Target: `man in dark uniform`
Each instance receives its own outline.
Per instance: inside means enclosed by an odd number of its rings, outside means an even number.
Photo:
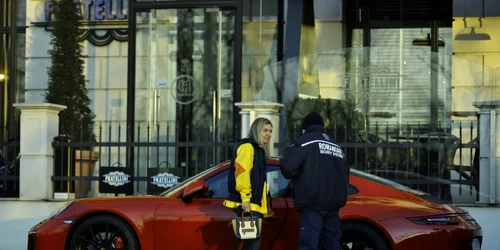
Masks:
[[[329,136],[325,134],[324,121],[320,114],[313,112],[305,117],[302,124],[302,134],[291,146],[280,160],[281,173],[288,179],[293,179],[293,196],[295,209],[300,213],[299,250],[319,249],[340,250],[341,224],[338,211],[347,203],[347,192],[350,171],[343,152],[337,143]]]

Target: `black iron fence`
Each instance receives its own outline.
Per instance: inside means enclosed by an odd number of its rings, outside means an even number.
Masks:
[[[17,128],[13,128],[10,132],[7,128],[2,128],[0,131],[0,198],[15,198],[19,197],[19,183],[20,165],[19,163],[21,155],[20,156],[19,151],[20,153],[18,132]]]
[[[134,131],[135,137],[134,142],[126,142],[126,123],[115,123],[100,123],[94,132],[96,141],[82,141],[78,135],[73,139],[61,130],[62,135],[54,140],[53,146],[55,150],[55,173],[52,179],[55,183],[55,193],[74,193],[77,198],[87,196],[88,191],[92,191],[92,182],[99,183],[97,191],[101,193],[153,193],[160,192],[174,184],[214,166],[230,158],[235,141],[239,134],[233,137],[233,132],[239,129],[231,127],[227,124],[219,128],[205,125],[189,125],[183,126],[179,123],[173,122],[158,123],[154,125],[144,122],[136,122]],[[163,182],[165,178],[174,183],[154,182],[160,178]],[[69,134],[76,134],[71,129]]]
[[[152,193],[159,192],[179,182],[230,158],[235,141],[240,135],[233,136],[233,128],[227,126],[218,128],[202,125],[180,127],[178,123],[159,123],[154,126],[144,123],[136,123],[135,128],[135,142],[125,142],[126,131],[121,123],[99,125],[96,130],[96,142],[83,142],[62,137],[56,138],[53,144],[56,154],[55,174],[52,179],[55,183],[55,192],[74,192],[78,198],[101,193]],[[424,191],[450,202],[463,203],[475,202],[478,196],[479,148],[477,140],[477,125],[475,121],[454,123],[450,126],[442,126],[432,129],[429,124],[404,124],[376,123],[362,130],[355,127],[347,128],[342,124],[331,124],[326,129],[339,143],[344,150],[350,166],[394,181],[418,190]],[[299,133],[296,126],[288,126],[286,142],[274,144],[277,149],[285,149]],[[133,166],[127,163],[127,159],[133,159]],[[130,153],[133,157],[127,158]]]
[[[458,122],[446,127],[438,125],[434,130],[431,124],[402,124],[376,123],[364,130],[359,130],[355,127],[347,128],[342,124],[334,124],[327,128],[332,136],[338,141],[343,148],[350,167],[386,178],[409,187],[429,193],[447,201],[463,203],[475,202],[479,196],[479,147],[476,122]],[[297,135],[296,132],[290,134]]]

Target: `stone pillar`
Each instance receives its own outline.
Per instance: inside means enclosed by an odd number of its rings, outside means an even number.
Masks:
[[[479,109],[479,116],[478,120],[479,128],[479,147],[480,151],[479,162],[479,203],[484,204],[500,204],[500,173],[499,169],[500,163],[500,137],[496,135],[500,135],[500,101],[487,101],[485,102],[474,102],[473,105]]]
[[[65,106],[48,103],[18,103],[13,106],[21,110],[20,152],[21,156],[20,161],[20,200],[47,200],[53,198],[53,187],[51,179],[54,172],[54,156],[52,144],[53,139],[58,135],[59,125],[59,112],[67,108]]]
[[[284,107],[284,105],[280,103],[271,102],[265,101],[251,101],[247,102],[236,103],[235,105],[240,108],[241,120],[241,133],[242,137],[246,137],[252,123],[256,118],[263,117],[269,119],[273,125],[273,131],[270,143],[270,156],[279,156],[278,150],[273,143],[279,142],[280,114],[280,109]]]

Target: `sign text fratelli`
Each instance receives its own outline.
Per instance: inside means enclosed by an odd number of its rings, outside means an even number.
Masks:
[[[81,2],[79,15],[81,16],[83,20],[91,20],[91,16],[95,20],[120,20],[127,19],[127,9],[124,3],[128,0],[82,0]],[[45,16],[45,21],[51,21],[52,7],[52,1],[46,1],[44,6]]]

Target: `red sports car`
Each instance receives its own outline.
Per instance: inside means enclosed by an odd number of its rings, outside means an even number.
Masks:
[[[227,187],[228,161],[188,179],[157,196],[150,195],[102,198],[91,198],[72,201],[54,212],[50,217],[33,227],[28,234],[28,250],[121,249],[137,250],[168,249],[236,249],[237,241],[229,224],[236,214],[222,206],[222,202],[228,195]],[[341,244],[343,249],[398,250],[446,249],[455,250],[477,250],[481,248],[482,232],[480,225],[465,211],[451,205],[433,203],[426,194],[373,175],[352,169],[351,174],[348,203],[341,211],[343,233]],[[273,200],[275,216],[264,220],[261,249],[286,250],[297,249],[299,215],[294,209],[291,195],[292,183],[283,177],[280,172],[278,159],[269,159],[268,180]]]

